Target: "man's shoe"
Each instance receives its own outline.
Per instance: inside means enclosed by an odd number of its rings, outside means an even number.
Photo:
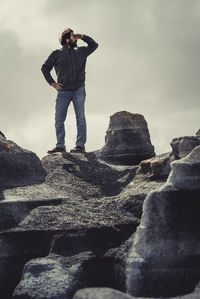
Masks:
[[[70,150],[71,153],[81,153],[85,152],[85,147],[79,146],[77,146]]]
[[[66,151],[65,147],[56,147],[53,149],[46,152],[49,154],[51,154],[59,152],[65,152]]]

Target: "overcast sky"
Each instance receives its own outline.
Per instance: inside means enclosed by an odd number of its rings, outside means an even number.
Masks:
[[[88,35],[98,42],[99,46],[97,50],[88,57],[86,68],[86,112],[88,139],[86,146],[87,151],[99,149],[104,145],[105,132],[108,127],[110,115],[122,110],[143,114],[148,123],[151,139],[157,154],[166,152],[170,150],[170,143],[173,138],[188,135],[195,135],[200,126],[199,118],[200,106],[200,0],[76,0],[71,1],[63,0],[0,0],[0,37],[1,41],[0,58],[0,129],[8,139],[12,140],[22,147],[33,151],[41,158],[46,155],[46,151],[53,148],[56,143],[54,120],[56,92],[45,80],[41,71],[41,66],[52,51],[60,48],[59,39],[60,33],[67,27],[73,28],[74,32]],[[76,132],[76,125],[73,106],[70,105],[66,122],[66,145],[68,150],[75,146]],[[88,45],[79,40],[78,46]],[[56,81],[56,74],[52,73]]]

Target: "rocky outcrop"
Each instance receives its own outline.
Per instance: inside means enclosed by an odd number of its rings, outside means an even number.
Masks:
[[[200,145],[200,139],[199,137],[191,136],[186,136],[184,137],[174,138],[170,144],[172,148],[171,152],[159,155],[150,159],[144,160],[140,162],[137,172],[147,176],[150,178],[159,179],[159,178],[168,177],[168,176],[170,172],[170,163],[174,161],[175,160],[184,158],[187,155],[197,146]]]
[[[183,136],[185,137],[174,138],[170,144],[172,148],[172,154],[174,157],[174,159],[181,159],[183,158],[191,152],[196,146],[200,145],[200,138],[195,136]]]
[[[126,266],[126,280],[128,293],[138,296],[162,297],[182,295],[192,293],[200,279],[200,249],[199,238],[200,224],[199,211],[200,205],[199,201],[200,197],[200,146],[194,148],[190,154],[182,159],[171,163],[172,170],[166,184],[158,190],[150,193],[146,198],[143,205],[143,213],[141,222],[133,239]]]
[[[41,183],[44,179],[46,174],[40,160],[35,153],[27,150],[23,149],[13,142],[6,139],[2,132],[0,135],[0,187],[3,188],[15,186],[19,185],[23,185]]]
[[[84,288],[86,289],[82,289],[76,293],[73,297],[73,299],[100,299],[104,298],[115,299],[134,299],[133,297],[129,295],[113,289],[109,288]]]
[[[200,190],[200,146],[198,146],[193,149],[191,153],[184,158],[180,160],[175,161],[171,163],[171,168],[172,170],[170,176],[168,180],[168,184],[170,184],[176,188],[180,190]]]
[[[200,129],[196,132],[196,136],[200,137]]]
[[[155,156],[154,148],[150,141],[150,137],[148,127],[143,115],[139,114],[133,114],[125,111],[121,111],[114,114],[110,117],[109,127],[106,132],[105,142],[106,142],[105,146],[101,150],[101,158],[112,163],[130,165],[139,164],[143,160]]]
[[[171,153],[158,156],[146,161],[142,161],[140,165],[120,165],[102,160],[100,151],[85,153],[58,153],[44,157],[40,163],[43,175],[37,183],[34,176],[25,182],[23,175],[14,175],[0,189],[1,198],[0,205],[0,293],[2,298],[46,298],[50,299],[62,298],[69,299],[73,297],[88,298],[129,298],[138,294],[147,298],[159,296],[186,296],[194,290],[193,295],[198,294],[199,268],[199,222],[198,217],[199,205],[199,147],[195,147],[192,153],[183,159],[177,159],[171,163],[171,172],[166,185],[167,164]],[[14,142],[6,140],[1,133],[4,152],[7,143],[7,153],[16,157],[10,146]],[[22,163],[27,154],[26,150],[21,149]],[[149,168],[156,176],[146,176]],[[7,171],[6,167],[2,171]]]
[[[1,187],[0,217],[0,293],[4,299],[30,296],[34,298],[59,298],[64,294],[71,298],[76,291],[81,288],[98,286],[124,289],[124,258],[126,249],[122,245],[134,232],[140,222],[143,201],[148,192],[157,188],[163,184],[165,180],[158,182],[153,180],[149,181],[136,174],[138,166],[128,166],[116,165],[103,161],[100,157],[100,151],[81,154],[60,153],[44,157],[41,162],[41,166],[46,175],[42,181],[36,184],[34,179],[32,184],[19,183],[18,176],[13,176],[13,180],[8,182],[7,186]],[[21,150],[21,156],[26,158],[26,151]],[[12,187],[8,186],[12,181]],[[55,285],[60,287],[55,289]]]
[[[174,161],[173,160],[170,153],[164,153],[166,154],[157,155],[157,156],[150,159],[144,160],[140,162],[137,172],[139,174],[146,175],[150,177],[151,178],[159,178],[168,177],[168,176],[170,172],[170,162]]]
[[[25,265],[21,281],[14,291],[12,298],[33,298],[42,299],[55,298],[61,299],[72,298],[74,291],[74,289],[78,289],[81,285],[81,280],[83,285],[85,278],[81,275],[82,269],[84,262],[89,261],[91,258],[89,253],[82,253],[74,257],[65,257],[60,255],[50,254],[48,257],[36,259],[30,261]]]

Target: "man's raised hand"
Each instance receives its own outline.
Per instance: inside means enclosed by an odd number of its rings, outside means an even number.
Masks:
[[[78,39],[82,39],[83,38],[83,34],[77,34],[71,33],[70,38],[72,41],[73,42],[74,42]]]
[[[83,38],[83,34],[75,34],[75,37],[78,39],[82,39]]]

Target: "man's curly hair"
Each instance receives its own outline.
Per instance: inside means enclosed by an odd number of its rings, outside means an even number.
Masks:
[[[70,37],[70,34],[69,33],[74,31],[70,28],[66,28],[62,33],[59,39],[59,41],[61,45],[65,45],[66,43],[66,39]]]

